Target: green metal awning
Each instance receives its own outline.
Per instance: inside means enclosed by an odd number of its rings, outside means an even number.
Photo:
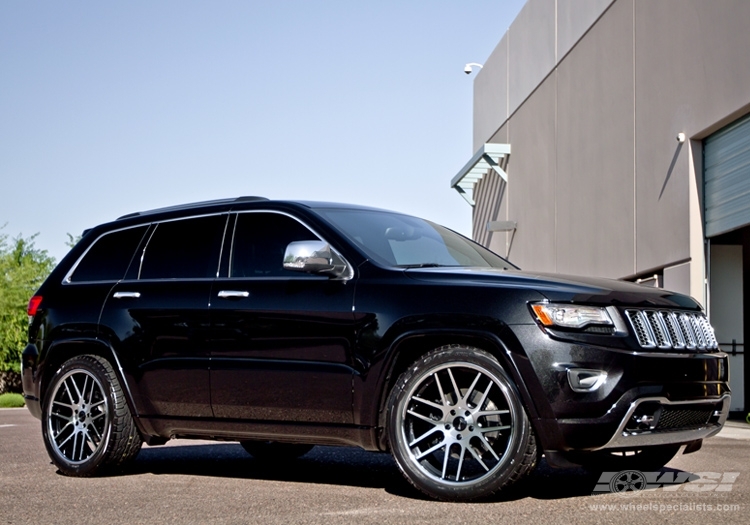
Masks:
[[[481,180],[488,171],[493,170],[508,183],[508,177],[503,167],[507,167],[507,159],[510,154],[511,149],[509,144],[486,143],[481,147],[451,181],[451,187],[455,189],[471,206],[475,205],[473,194],[475,184]]]

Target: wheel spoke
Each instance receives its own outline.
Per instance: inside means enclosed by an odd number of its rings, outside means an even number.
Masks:
[[[447,445],[445,443],[441,441],[441,442],[437,444],[423,452],[418,456],[416,456],[416,460],[420,460],[429,455],[433,452]]]
[[[486,400],[489,394],[489,392],[494,383],[491,380],[488,385],[486,390],[484,391],[480,400],[477,404],[477,408],[481,408]]]
[[[458,387],[452,372],[451,368],[448,368],[447,371],[454,389],[456,397],[456,405],[462,398],[459,388]]]
[[[90,432],[86,432],[86,438],[85,442],[89,445],[89,449],[91,452],[95,451],[98,445],[98,443],[94,441],[93,437]]]
[[[88,389],[88,385],[90,377],[87,374],[85,377],[83,386],[81,390],[82,396],[81,401],[85,403],[90,404],[90,397],[86,399],[86,394]],[[93,387],[93,381],[92,383],[92,389]],[[90,396],[90,391],[89,394]]]
[[[503,425],[505,426],[501,426],[489,427],[481,428],[480,431],[482,434],[492,432],[506,430],[512,428],[508,425]]]
[[[446,450],[444,455],[442,471],[441,478],[444,479],[446,478],[447,469],[449,461],[450,455],[450,450],[452,446],[452,444],[448,444],[447,446],[446,444]]]
[[[490,410],[486,411],[479,411],[474,414],[476,418],[478,418],[484,416],[499,415],[508,414],[511,412],[508,410]]]
[[[408,445],[410,448],[422,441],[427,437],[431,435],[436,432],[439,432],[441,429],[437,426],[434,427],[412,441]]]
[[[73,421],[72,420],[68,420],[68,422],[53,435],[53,439],[56,441],[67,427],[72,425]],[[63,446],[70,438],[73,434],[71,433],[63,442],[58,445],[58,448]]]
[[[463,463],[464,460],[466,447],[462,446],[459,448],[461,449],[459,459],[458,465],[456,473],[456,482],[460,481],[460,476]]]
[[[436,426],[440,425],[440,421],[436,421],[428,417],[418,413],[412,410],[407,410],[407,414],[408,414],[419,419]]]
[[[63,385],[67,394],[68,398],[71,403],[75,403],[76,401],[73,397],[69,387],[68,384],[68,379],[66,379],[63,383]]]
[[[76,459],[76,455],[78,447],[78,441],[79,433],[74,431],[73,436],[73,442],[71,455],[71,459],[74,461],[79,461]]]
[[[70,383],[72,383],[77,395],[77,400],[76,402],[80,403],[83,399],[82,393],[81,392],[75,380],[74,375],[69,378]]]
[[[485,437],[480,435],[479,438],[480,441],[483,445],[493,456],[496,461],[497,461],[501,460],[492,447],[486,439]]]
[[[106,413],[104,412],[100,412],[94,415],[90,415],[89,418],[92,422],[106,415]]]
[[[478,382],[482,375],[480,371],[475,378],[471,385],[468,389],[464,397],[464,399],[468,404],[468,401],[471,397],[471,395],[475,388]]]
[[[449,404],[444,392],[441,382],[437,373],[437,372],[433,374],[434,380],[435,378],[436,385],[439,391],[440,396],[443,403],[443,406],[449,406]]]
[[[470,446],[466,447],[472,455],[482,466],[488,473],[490,470],[484,462],[479,454],[475,451],[474,447]]]
[[[93,425],[90,425],[89,427],[89,431],[93,431],[95,433],[99,443],[100,442],[101,442],[102,437],[100,433],[97,428]],[[96,445],[98,446],[98,442]]]
[[[432,407],[442,410],[443,409],[443,405],[438,404],[428,400],[421,398],[417,396],[413,396],[412,399],[413,400],[417,401]]]
[[[74,406],[71,404],[64,403],[60,401],[54,400],[53,400],[52,404],[54,405],[58,405],[66,408],[70,410],[75,410]],[[60,415],[58,414],[54,414],[53,412],[53,415]]]

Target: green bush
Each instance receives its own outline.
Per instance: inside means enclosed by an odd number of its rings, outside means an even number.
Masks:
[[[20,236],[10,241],[7,235],[0,235],[0,372],[18,372],[20,368],[20,357],[28,338],[28,317],[26,311],[29,299],[54,267],[54,259],[44,250],[37,249],[34,245],[35,235],[28,238]]]
[[[21,407],[25,406],[24,398],[21,394],[13,393],[6,393],[4,394],[0,394],[0,408],[14,408]]]

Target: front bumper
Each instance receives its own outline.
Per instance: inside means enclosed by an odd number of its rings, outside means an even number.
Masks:
[[[722,352],[677,352],[641,351],[553,339],[534,326],[513,327],[528,359],[516,359],[535,409],[534,427],[545,451],[594,451],[608,449],[629,449],[669,444],[680,444],[711,437],[720,431],[728,415],[730,403],[730,392],[728,384],[728,356]],[[576,389],[570,378],[575,370],[602,373],[606,378],[590,391]]]

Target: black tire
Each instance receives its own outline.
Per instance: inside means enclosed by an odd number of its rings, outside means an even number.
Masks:
[[[240,443],[244,450],[258,460],[267,463],[282,462],[294,460],[304,455],[314,448],[314,445],[302,444],[295,444],[266,441],[241,441]]]
[[[391,451],[400,469],[410,483],[429,496],[446,501],[464,501],[487,497],[511,486],[531,471],[536,464],[537,454],[536,441],[528,418],[514,383],[495,358],[486,352],[473,348],[454,345],[438,348],[423,356],[399,377],[388,398],[387,431]]]
[[[137,455],[142,445],[142,439],[135,425],[119,382],[111,365],[103,358],[92,355],[82,355],[66,361],[55,374],[47,387],[43,405],[42,420],[42,434],[47,451],[53,462],[64,475],[81,477],[102,474],[123,466]]]
[[[575,460],[587,470],[593,472],[635,470],[642,471],[658,471],[676,456],[680,449],[681,445],[659,445],[633,450],[610,451],[606,450],[580,454]]]

